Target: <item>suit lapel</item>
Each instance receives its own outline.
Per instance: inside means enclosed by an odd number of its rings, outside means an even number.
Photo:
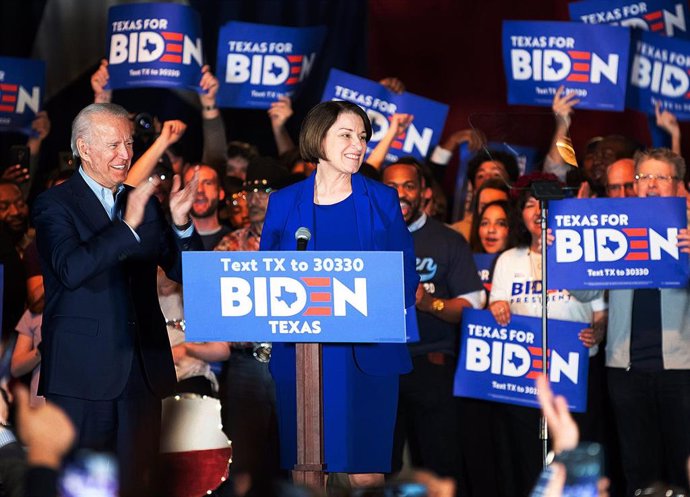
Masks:
[[[299,227],[306,227],[311,232],[312,236],[307,245],[307,250],[314,250],[315,244],[315,231],[314,227],[315,223],[314,191],[315,171],[304,181],[302,190],[299,195],[297,203],[297,211]]]
[[[103,230],[112,223],[104,208],[94,193],[86,183],[79,172],[75,172],[69,182],[77,202],[78,207],[81,211],[82,217],[96,232]]]
[[[352,176],[352,185],[355,207],[357,226],[361,248],[363,250],[375,250],[372,225],[372,219],[373,213],[369,197],[369,193],[365,182],[361,174],[357,173]]]

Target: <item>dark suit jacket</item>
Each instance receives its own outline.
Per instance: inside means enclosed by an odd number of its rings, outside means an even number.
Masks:
[[[391,188],[356,173],[352,178],[352,185],[360,243],[364,251],[402,251],[404,256],[405,306],[414,309],[416,288],[419,280],[416,270],[413,240],[403,220],[397,193]],[[274,193],[270,197],[261,239],[261,250],[296,250],[296,243],[294,235],[298,228],[307,227],[312,234],[306,250],[313,250],[318,234],[314,229],[315,210],[313,201],[315,173],[306,180]],[[412,368],[406,344],[359,344],[354,346],[355,359],[361,371],[373,375],[383,375],[409,372]]]
[[[128,226],[119,219],[110,220],[103,207],[80,174],[76,173],[70,180],[41,194],[35,201],[33,216],[45,287],[45,306],[42,329],[40,393],[63,395],[89,400],[108,400],[116,398],[124,389],[131,368],[135,350],[140,350],[146,376],[149,384],[157,395],[163,397],[172,394],[176,380],[170,346],[163,317],[158,303],[156,281],[157,265],[161,265],[171,279],[181,281],[181,251],[201,247],[198,235],[182,240],[177,237],[167,223],[156,199],[152,197],[145,209],[144,220],[136,231],[140,238],[139,243]],[[127,187],[124,200],[131,189]]]

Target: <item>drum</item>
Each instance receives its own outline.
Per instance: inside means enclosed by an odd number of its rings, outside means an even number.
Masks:
[[[217,488],[228,476],[232,453],[231,443],[222,430],[220,401],[215,398],[191,394],[180,394],[163,400],[162,406],[161,451],[161,479],[166,495],[173,497],[193,497],[202,496]]]

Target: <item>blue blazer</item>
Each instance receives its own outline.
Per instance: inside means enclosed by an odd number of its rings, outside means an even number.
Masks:
[[[405,307],[414,310],[416,289],[419,279],[416,271],[414,251],[412,238],[403,220],[397,193],[391,188],[357,173],[352,176],[352,188],[360,243],[364,251],[402,251],[404,260],[405,294]],[[306,250],[312,250],[319,235],[314,229],[315,222],[314,191],[315,172],[305,180],[271,194],[261,238],[260,250],[296,250],[295,231],[301,227],[307,227],[312,234]],[[406,344],[354,344],[354,356],[358,367],[364,372],[371,375],[385,375],[410,372],[412,367]]]
[[[90,400],[112,400],[124,390],[134,358],[134,351],[139,349],[147,381],[157,395],[164,397],[173,392],[176,381],[170,346],[163,317],[158,303],[156,282],[157,266],[162,266],[173,280],[181,281],[181,251],[202,247],[198,235],[182,240],[172,232],[156,199],[152,198],[146,206],[143,222],[136,231],[142,241],[137,241],[129,227],[119,219],[111,221],[100,202],[78,172],[64,183],[46,191],[35,200],[33,216],[45,287],[45,307],[43,317],[41,352],[42,360],[39,390],[42,394],[55,394]],[[131,188],[126,189],[123,206]]]

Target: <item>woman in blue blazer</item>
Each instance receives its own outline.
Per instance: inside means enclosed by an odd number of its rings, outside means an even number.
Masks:
[[[303,122],[300,134],[300,151],[303,159],[317,164],[316,171],[308,179],[271,194],[261,240],[261,250],[295,250],[295,233],[299,227],[307,227],[312,235],[306,250],[363,251],[402,251],[404,256],[405,306],[413,309],[418,279],[416,272],[412,239],[403,220],[397,194],[394,190],[358,173],[366,152],[366,145],[372,134],[371,125],[365,112],[355,104],[339,101],[320,103],[310,111]],[[383,474],[390,471],[393,435],[397,404],[399,375],[411,371],[411,362],[405,344],[333,344],[323,346],[323,399],[324,451],[327,471],[349,473],[352,484],[383,484]],[[274,344],[271,366],[277,388],[282,467],[292,469],[296,459],[295,368],[294,346]]]

